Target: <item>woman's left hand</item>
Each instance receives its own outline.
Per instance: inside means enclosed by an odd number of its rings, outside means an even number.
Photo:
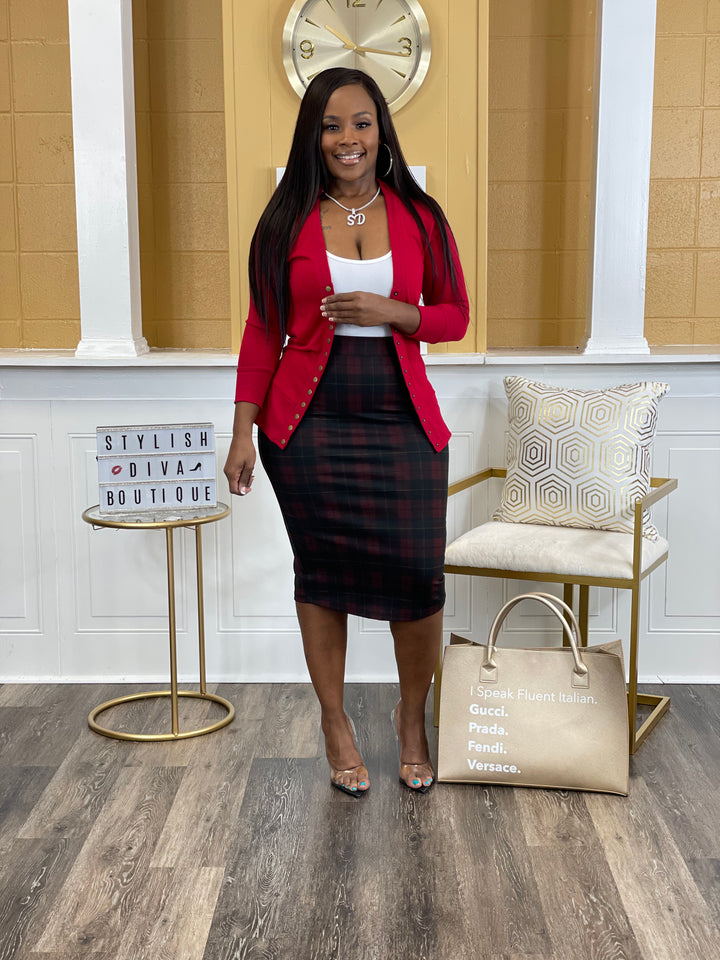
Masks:
[[[395,327],[405,333],[412,334],[418,329],[420,322],[420,312],[416,306],[394,299],[362,291],[355,291],[331,295],[323,299],[321,305],[321,312],[324,317],[337,323],[350,323],[362,326],[376,326],[387,324]]]

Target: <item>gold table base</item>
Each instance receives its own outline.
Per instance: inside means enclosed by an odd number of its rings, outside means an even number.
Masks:
[[[87,509],[81,518],[94,527],[109,527],[117,529],[164,529],[166,536],[170,662],[170,690],[144,692],[126,695],[107,701],[93,709],[87,719],[91,729],[99,734],[112,738],[131,741],[165,741],[191,738],[212,732],[226,726],[235,718],[234,706],[226,699],[206,691],[203,572],[202,561],[202,525],[222,519],[231,512],[226,504],[218,503],[216,508],[199,509],[182,517],[157,518],[144,520],[137,517],[122,517],[100,514],[98,505]],[[174,554],[173,532],[175,527],[195,528],[195,538],[200,691],[178,691],[177,666]],[[103,711],[127,702],[168,697],[171,702],[171,731],[166,733],[140,734],[114,730],[100,725],[96,719]],[[178,697],[200,699],[217,703],[228,711],[226,716],[213,723],[197,729],[181,732],[179,728]]]
[[[172,732],[160,734],[138,734],[119,731],[104,727],[97,723],[97,716],[104,711],[121,704],[139,700],[174,696],[172,690],[142,693],[130,694],[109,700],[93,709],[89,715],[88,722],[92,730],[105,736],[123,740],[138,741],[164,741],[191,738],[212,732],[226,726],[234,719],[235,711],[233,705],[225,698],[205,692],[187,691],[176,691],[176,696],[207,700],[217,703],[227,709],[228,713],[215,723],[195,730]]]

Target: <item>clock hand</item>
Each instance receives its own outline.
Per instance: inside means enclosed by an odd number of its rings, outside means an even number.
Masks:
[[[356,53],[362,54],[367,53],[371,53],[380,54],[403,57],[407,57],[411,56],[411,52],[401,52],[391,51],[375,48],[353,45]]]
[[[325,29],[332,33],[338,39],[342,42],[344,47],[361,55],[367,53],[371,53],[395,56],[404,57],[412,56],[410,52],[402,52],[390,51],[376,48],[361,46],[356,44],[348,38],[338,32],[328,25],[325,25]]]
[[[359,49],[355,43],[344,36],[338,32],[328,25],[325,25],[325,29],[331,33],[338,39],[342,42],[345,48],[351,50],[356,51]]]

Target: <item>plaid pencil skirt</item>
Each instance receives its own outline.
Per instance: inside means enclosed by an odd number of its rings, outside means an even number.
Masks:
[[[372,338],[336,336],[327,366],[311,405],[286,448],[280,449],[259,432],[259,453],[278,500],[294,554],[295,600],[378,620],[409,621],[425,618],[441,609],[445,601],[444,566],[447,497],[448,449],[434,451],[420,424],[403,380],[392,337]]]

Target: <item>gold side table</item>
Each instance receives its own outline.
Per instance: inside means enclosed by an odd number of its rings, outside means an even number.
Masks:
[[[82,515],[83,520],[96,528],[104,527],[135,530],[164,529],[166,535],[170,660],[170,690],[155,691],[125,695],[105,702],[92,710],[88,718],[89,726],[96,732],[105,736],[123,740],[140,741],[162,741],[182,739],[203,735],[224,727],[233,720],[235,713],[233,705],[226,699],[206,691],[203,579],[202,550],[202,525],[224,519],[231,511],[228,505],[218,502],[217,506],[186,511],[181,515],[143,519],[125,516],[121,519],[111,514],[102,514],[98,505],[88,508]],[[177,667],[173,533],[175,527],[190,527],[195,529],[200,691],[178,690]],[[169,697],[171,702],[171,733],[137,734],[113,730],[99,724],[96,719],[103,711],[120,704],[138,700]],[[198,729],[183,731],[179,730],[178,697],[186,697],[212,701],[224,707],[228,712],[219,721]]]

